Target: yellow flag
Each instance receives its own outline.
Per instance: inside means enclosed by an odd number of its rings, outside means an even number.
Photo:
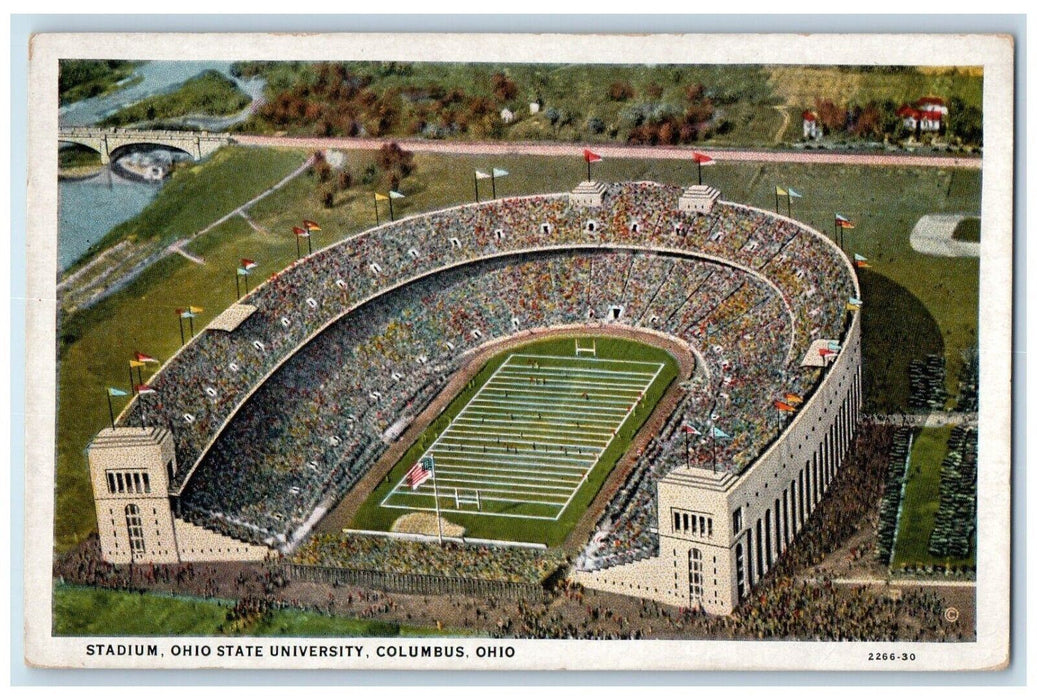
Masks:
[[[190,312],[196,314],[201,313],[205,310],[201,307],[198,307],[190,306],[189,309]]]
[[[781,196],[788,196],[788,191],[778,186],[776,186],[776,195]]]
[[[374,195],[376,201],[385,201],[389,199],[389,197],[376,192]]]
[[[128,365],[132,368],[137,368],[144,367],[145,363],[140,361],[134,360],[130,360]]]

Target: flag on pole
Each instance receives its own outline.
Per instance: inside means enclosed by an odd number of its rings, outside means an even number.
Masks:
[[[855,225],[848,219],[837,213],[835,217],[836,226],[840,228],[847,229],[854,229]]]
[[[389,192],[389,197],[393,199],[398,199],[405,198],[405,195],[397,191],[391,190]]]
[[[303,220],[303,227],[308,231],[322,231],[321,227],[315,222],[311,220]]]
[[[257,263],[253,260],[249,259],[241,259],[240,262],[243,269],[247,271],[251,270],[257,267]]]
[[[135,391],[139,394],[152,394],[157,393],[155,389],[145,384],[140,384],[135,387]]]
[[[137,361],[145,363],[153,363],[158,364],[159,362],[157,359],[145,354],[140,352],[136,352],[134,356]]]
[[[820,357],[824,358],[830,355],[835,355],[836,352],[826,347],[818,350]]]
[[[144,367],[146,363],[142,361],[134,360],[130,360],[128,365],[132,368],[139,368]]]
[[[712,429],[712,436],[717,439],[731,439],[731,436],[726,433],[719,428],[715,426]]]
[[[189,306],[188,308],[191,313],[196,314],[202,313],[205,310],[201,307],[199,307]]]
[[[776,196],[783,196],[787,197],[790,196],[789,191],[779,186],[776,186],[775,191]]]
[[[477,170],[476,169],[475,174],[476,179],[491,179],[492,175],[489,173]]]
[[[841,346],[838,342],[834,341],[829,341],[827,344],[828,349],[837,352],[841,350]]]
[[[241,276],[247,276],[250,274],[249,269],[241,267],[237,268],[237,274]]]
[[[696,152],[693,152],[692,157],[693,161],[701,166],[705,166],[714,164],[714,159],[709,156],[708,155]]]
[[[801,198],[804,196],[802,195],[791,188],[788,188],[787,193],[788,196],[794,198]]]
[[[307,229],[299,227],[293,227],[293,232],[296,236],[301,237],[309,237],[311,233]]]
[[[587,163],[593,163],[602,161],[602,157],[588,149],[584,149],[583,154],[584,158]]]
[[[863,305],[863,301],[855,297],[850,297],[848,301],[849,304],[859,307]]]
[[[695,427],[689,424],[683,424],[683,431],[686,433],[697,436],[702,434]]]
[[[128,393],[117,388],[112,387],[108,387],[107,391],[109,396],[116,397],[120,397],[127,396]]]
[[[854,256],[854,262],[856,267],[861,268],[871,268],[870,264],[867,258],[855,253]]]
[[[793,406],[783,401],[779,400],[775,400],[773,404],[776,409],[783,412],[795,412],[796,408]]]
[[[386,201],[390,198],[389,197],[385,195],[380,194],[382,193],[374,192],[374,197],[376,201]]]
[[[508,176],[509,172],[505,170],[497,168],[493,168],[492,172],[492,176],[496,178],[497,177],[501,177]]]
[[[179,310],[180,317],[183,318],[188,318],[188,319],[196,317],[196,314],[190,309],[183,309]]]
[[[432,476],[432,470],[426,466],[423,462],[418,462],[405,474],[404,482],[413,490],[417,489],[418,487]]]
[[[803,403],[803,398],[798,394],[791,392],[785,392],[784,397],[785,401],[791,404],[797,405]]]

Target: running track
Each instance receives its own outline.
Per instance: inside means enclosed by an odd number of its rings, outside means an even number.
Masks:
[[[505,154],[547,156],[580,156],[586,145],[605,158],[691,159],[694,150],[687,147],[650,147],[565,143],[505,142],[472,142],[413,140],[395,140],[402,148],[417,152],[474,155],[500,155]],[[697,152],[708,154],[717,161],[724,161],[926,167],[980,169],[983,159],[976,157],[928,156],[904,154],[701,149]],[[232,135],[235,142],[252,146],[273,146],[317,149],[371,150],[390,140],[340,137],[285,137],[250,135]]]

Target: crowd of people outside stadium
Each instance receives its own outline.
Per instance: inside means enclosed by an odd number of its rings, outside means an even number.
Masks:
[[[606,565],[629,547],[651,549],[651,486],[665,471],[685,464],[739,471],[782,429],[783,417],[769,405],[785,391],[809,396],[821,373],[799,364],[812,339],[840,339],[846,321],[845,302],[853,293],[852,274],[834,250],[795,224],[742,206],[720,203],[709,216],[678,212],[679,188],[647,183],[609,184],[602,209],[585,209],[560,196],[516,198],[457,208],[387,224],[316,253],[273,277],[242,300],[257,310],[232,332],[205,330],[150,382],[157,393],[139,399],[121,421],[129,425],[145,422],[171,426],[176,446],[178,487],[244,397],[303,342],[326,327],[257,389],[200,461],[179,501],[181,516],[244,540],[283,545],[323,499],[340,496],[368,470],[394,435],[441,391],[468,351],[491,340],[532,328],[563,324],[616,322],[672,334],[700,348],[705,362],[664,432],[654,438],[638,466],[638,486],[614,501],[600,524],[589,559]],[[709,435],[714,425],[733,439],[713,442]],[[700,432],[685,450],[684,424]],[[719,261],[678,257],[682,251]],[[362,304],[338,321],[344,310]]]

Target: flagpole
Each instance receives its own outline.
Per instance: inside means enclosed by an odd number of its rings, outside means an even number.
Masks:
[[[312,255],[312,233],[308,231],[306,236],[307,240],[308,248],[308,255]]]
[[[380,223],[377,200],[377,194],[373,193],[374,208],[376,216],[376,226],[380,225]]]
[[[144,383],[142,377],[142,371],[140,366],[137,367],[138,371],[138,381],[139,385]]]
[[[301,252],[299,240],[299,236],[296,232],[296,239],[297,257],[297,261],[301,256]]]
[[[112,430],[116,429],[115,428],[114,423],[114,413],[111,400],[111,393],[106,389],[105,394],[106,394],[108,405],[110,417],[110,421]]]
[[[434,459],[430,455],[429,459],[431,468],[434,492],[435,505],[435,509],[438,531],[439,544],[442,545],[443,541],[442,522],[440,515],[440,511],[436,470]]]
[[[476,171],[473,175],[473,180],[474,184],[476,204],[480,202],[478,187],[478,174]]]
[[[188,311],[189,312],[189,316],[188,317],[189,319],[190,333],[193,340],[194,335],[193,324],[193,319],[194,315],[192,311],[190,311],[190,307]]]
[[[249,292],[248,279],[248,275],[247,273],[244,277],[246,278],[244,279],[245,285],[245,290],[246,296]]]
[[[133,376],[132,367],[129,367],[130,390],[131,396],[135,391],[135,385],[133,380]]]
[[[792,217],[791,210],[791,194],[789,191],[787,194],[787,207],[788,217],[790,218]]]
[[[696,161],[698,166],[698,185],[702,186],[702,170],[701,172],[702,165],[701,161]]]
[[[491,189],[492,199],[496,200],[495,185],[495,177],[496,177],[495,173],[496,169],[491,169]]]
[[[587,162],[587,180],[591,182],[591,163],[590,158],[586,158]]]
[[[140,418],[141,428],[146,429],[144,412],[145,408],[144,400],[142,394],[138,393],[138,400],[140,404]]]
[[[236,293],[236,297],[239,301],[241,297],[240,290],[239,279],[240,275],[236,272],[235,277]]]
[[[775,212],[778,213],[780,208],[779,201],[779,196],[776,188],[775,193]]]
[[[389,199],[390,215],[391,221],[394,221],[394,209],[392,201],[392,197],[390,193]]]
[[[182,317],[181,312],[177,311],[179,326],[181,341],[181,346],[185,345],[185,339],[182,321]],[[131,382],[132,380],[132,374],[131,376]]]

